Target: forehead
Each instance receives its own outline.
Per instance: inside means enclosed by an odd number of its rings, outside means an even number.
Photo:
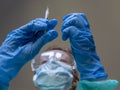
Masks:
[[[40,54],[40,57],[46,57],[50,58],[51,57],[55,57],[60,59],[64,59],[70,62],[74,62],[73,61],[72,55],[64,51],[60,50],[48,50],[50,51],[46,51]]]
[[[63,56],[70,57],[72,56],[67,53],[67,52],[60,50],[48,50],[50,51],[46,51],[42,53],[41,52],[41,56],[52,56],[57,55],[55,56],[59,57]]]

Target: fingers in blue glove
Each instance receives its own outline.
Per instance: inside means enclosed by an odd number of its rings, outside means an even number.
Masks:
[[[52,29],[57,25],[58,21],[56,19],[52,19],[48,21],[48,28],[51,30]]]
[[[50,30],[47,32],[37,40],[35,40],[37,41],[33,43],[31,49],[32,47],[32,50],[31,55],[34,56],[38,53],[42,46],[43,46],[53,40],[57,38],[58,36],[58,32],[55,30]],[[29,51],[29,46],[28,49]],[[26,49],[27,49],[27,48],[26,47]]]
[[[62,38],[64,41],[73,36],[75,33],[79,31],[76,27],[72,26],[69,26],[69,27],[62,30]]]
[[[36,45],[36,48],[40,46],[42,45],[40,44],[44,45],[49,42],[53,40],[58,36],[58,32],[55,30],[50,30],[47,32],[33,44]]]
[[[80,13],[74,13],[66,15],[63,19],[62,29],[63,29],[69,26],[75,26],[79,28],[83,28],[84,27],[89,28],[89,24],[87,19],[85,15],[86,14]]]
[[[34,32],[44,30],[42,31],[52,29],[57,25],[57,20],[55,19],[49,20],[41,18],[38,18],[36,19],[21,27],[20,29],[24,31],[31,32],[31,31]]]
[[[62,38],[64,41],[68,39],[69,37],[70,39],[70,41],[75,42],[76,42],[76,40],[79,40],[79,43],[82,43],[79,45],[80,46],[76,48],[79,48],[84,47],[84,49],[87,49],[89,47],[89,49],[92,49],[92,47],[90,47],[92,45],[94,48],[94,42],[92,42],[92,35],[91,33],[85,32],[80,31],[79,29],[73,26],[71,26],[67,28],[62,31]],[[76,44],[76,43],[71,44],[75,46]],[[89,41],[90,39],[91,41],[91,42]],[[73,38],[74,40],[72,40]],[[77,32],[77,33],[76,34],[76,32]],[[77,36],[77,37],[76,38],[76,36]],[[85,39],[85,37],[86,37],[86,38]],[[88,40],[88,38],[89,38],[89,39]],[[78,46],[78,43],[77,45]]]
[[[57,20],[55,19],[49,20],[41,18],[38,18],[21,27],[15,30],[14,30],[7,35],[7,38],[5,43],[4,44],[10,43],[9,44],[14,41],[16,42],[17,41],[21,40],[20,45],[22,44],[23,45],[29,42],[30,41],[35,41],[44,34],[46,34],[44,33],[54,28],[57,24]],[[15,40],[12,41],[13,38]],[[18,41],[16,44],[18,43],[19,45]]]
[[[56,19],[52,19],[46,22],[47,26],[47,27],[42,30],[40,30],[38,29],[35,33],[35,37],[38,38],[42,36],[44,34],[50,30],[54,29],[57,24],[57,20]]]

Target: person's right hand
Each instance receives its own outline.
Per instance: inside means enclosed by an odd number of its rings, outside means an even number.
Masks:
[[[85,14],[81,13],[72,13],[67,15],[63,18],[63,22],[61,30],[62,32],[62,38],[64,41],[68,39],[70,40],[70,43],[73,55],[75,59],[78,69],[80,73],[80,79],[83,80],[93,80],[91,81],[105,79],[107,78],[107,75],[105,71],[104,72],[104,68],[101,64],[100,59],[97,53],[96,54],[96,49],[92,33],[90,29],[90,26]]]
[[[30,60],[34,58],[37,53],[38,55],[38,53],[43,46],[49,42],[55,39],[58,35],[57,31],[53,30],[53,29],[57,24],[57,20],[54,19],[50,20],[39,18],[38,18],[21,27],[17,29],[12,31],[12,32],[8,34],[6,39],[5,40],[2,44],[0,48],[0,86],[4,87],[8,87],[10,80],[12,80],[17,74],[24,64],[25,64]]]

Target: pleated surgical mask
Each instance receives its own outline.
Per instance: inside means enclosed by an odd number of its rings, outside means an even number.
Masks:
[[[38,87],[39,90],[69,90],[71,88],[73,79],[72,70],[73,72],[73,67],[65,63],[61,62],[57,60],[55,59],[57,58],[51,57],[47,62],[41,65],[36,69],[35,70],[36,73],[35,74],[33,77],[33,81],[36,87]]]

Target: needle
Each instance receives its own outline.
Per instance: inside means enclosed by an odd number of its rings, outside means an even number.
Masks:
[[[47,7],[45,14],[45,19],[48,19],[49,12],[49,8]]]
[[[48,6],[45,12],[45,17],[43,18],[48,19],[49,11],[49,9]],[[45,28],[44,33],[46,33],[46,29]],[[39,32],[37,31],[36,31],[35,34]]]
[[[49,8],[47,7],[45,14],[45,19],[48,19],[49,12]],[[45,28],[44,33],[46,33],[46,29]]]

